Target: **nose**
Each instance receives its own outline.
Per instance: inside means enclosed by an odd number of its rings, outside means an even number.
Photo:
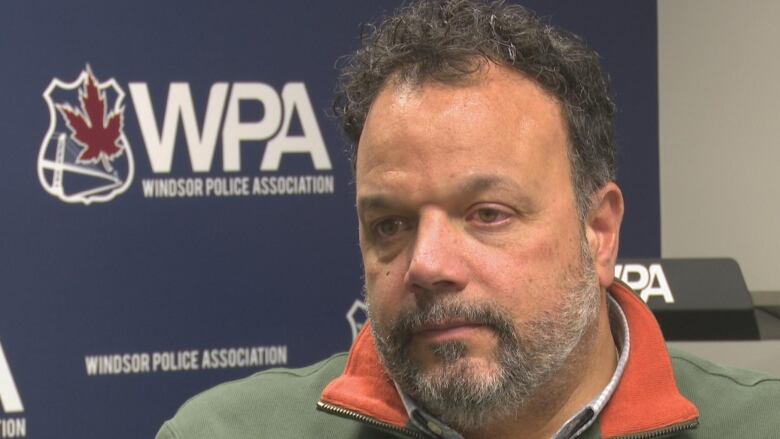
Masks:
[[[452,223],[446,212],[429,209],[421,213],[417,227],[415,240],[408,268],[404,280],[406,290],[416,294],[420,294],[428,292],[456,292],[462,290],[467,282],[467,271],[464,259],[464,251],[461,233],[457,225]]]

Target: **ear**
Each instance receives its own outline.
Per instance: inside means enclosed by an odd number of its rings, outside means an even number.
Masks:
[[[586,235],[601,287],[606,288],[613,284],[615,266],[619,243],[619,233],[624,211],[624,203],[622,193],[618,186],[613,182],[609,182],[593,195],[591,205],[586,222]]]

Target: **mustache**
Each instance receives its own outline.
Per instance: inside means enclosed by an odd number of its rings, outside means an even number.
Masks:
[[[393,340],[393,344],[404,346],[408,345],[415,333],[430,327],[438,326],[453,322],[466,325],[480,325],[491,329],[502,341],[509,342],[517,339],[516,331],[512,319],[508,313],[493,303],[488,302],[468,303],[461,301],[440,301],[426,302],[418,308],[402,312],[391,322],[388,338]]]

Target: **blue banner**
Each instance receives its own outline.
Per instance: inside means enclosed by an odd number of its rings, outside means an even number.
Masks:
[[[344,152],[347,146],[328,114],[336,82],[335,60],[359,46],[360,24],[374,20],[398,4],[390,1],[290,2],[137,2],[70,1],[66,2],[10,1],[0,4],[0,78],[2,82],[0,190],[2,201],[0,240],[0,437],[149,438],[186,398],[217,383],[270,367],[298,367],[349,347],[354,332],[365,319],[351,171]],[[621,255],[631,257],[659,257],[656,1],[561,1],[527,2],[541,15],[583,36],[600,54],[613,82],[618,107],[617,136],[621,149],[619,181],[628,201]]]

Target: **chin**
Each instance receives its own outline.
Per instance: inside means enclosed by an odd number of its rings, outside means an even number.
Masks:
[[[475,354],[471,348],[465,343],[457,341],[442,343],[430,346],[424,360],[420,363],[423,373],[430,376],[437,374],[457,375],[464,378],[470,376],[478,381],[482,377],[486,378],[491,375],[495,374],[501,369],[492,352],[488,357]]]

